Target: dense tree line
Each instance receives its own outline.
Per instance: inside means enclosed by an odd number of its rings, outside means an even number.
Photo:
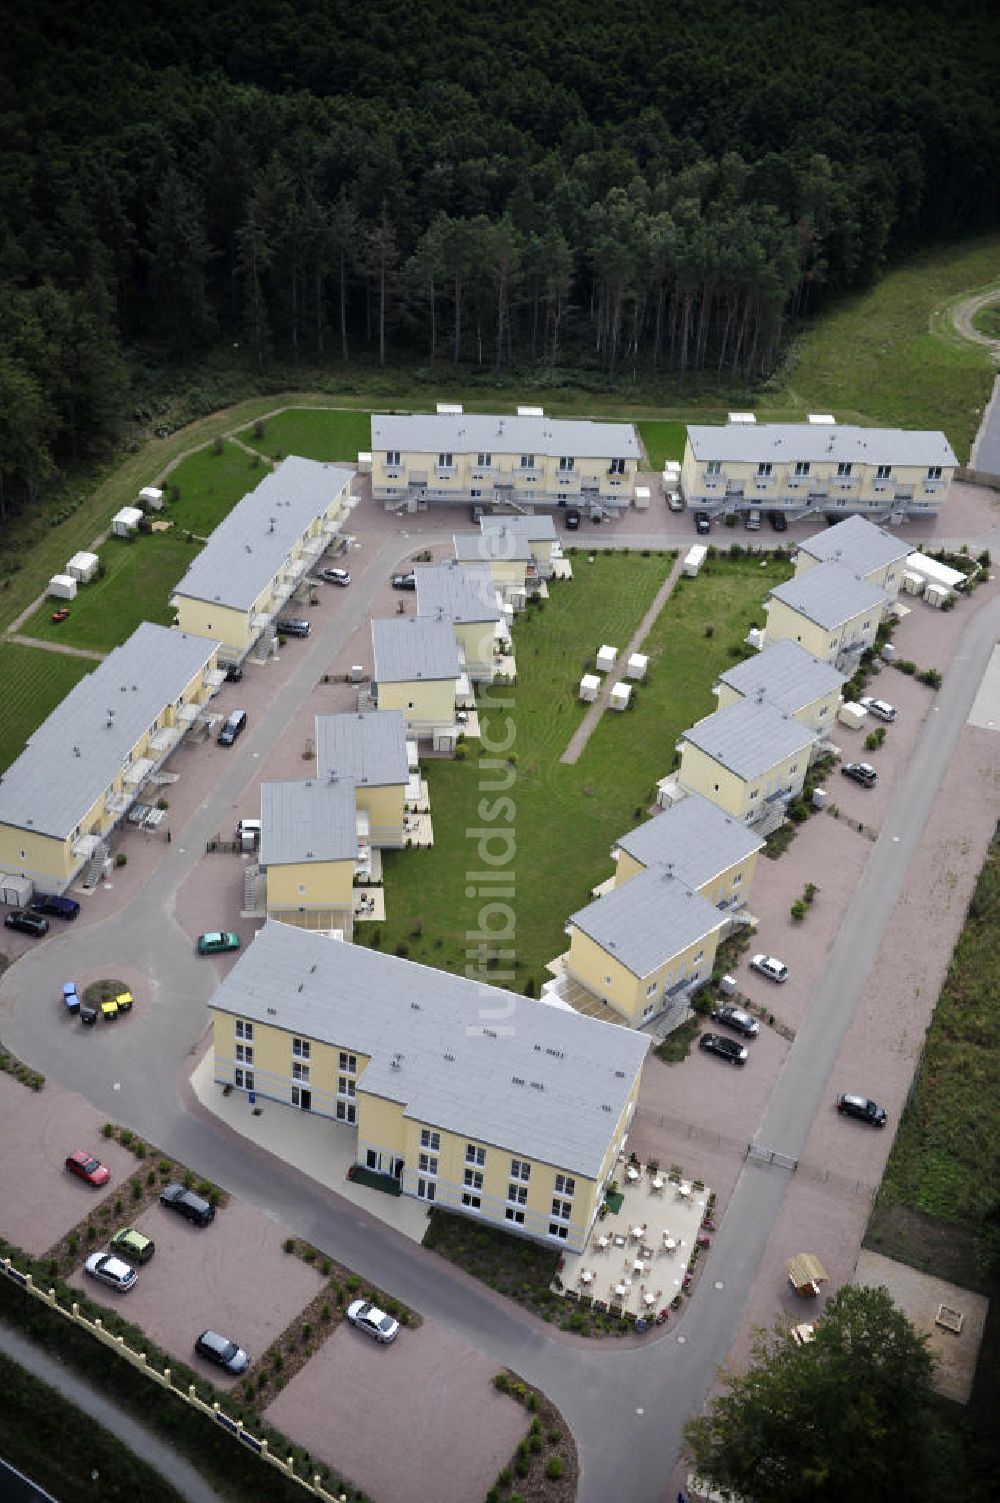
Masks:
[[[56,465],[86,457],[112,433],[128,387],[127,355],[152,343],[183,360],[225,338],[254,362],[421,358],[428,363],[583,365],[610,378],[643,370],[754,376],[772,369],[788,319],[872,281],[887,258],[932,238],[993,226],[1000,207],[1000,113],[995,96],[1000,32],[988,3],[911,4],[911,0],[674,0],[624,0],[613,8],[593,0],[467,0],[459,7],[437,0],[176,1],[157,7],[121,0],[25,0],[8,22],[0,77],[0,363],[0,495],[33,493]]]

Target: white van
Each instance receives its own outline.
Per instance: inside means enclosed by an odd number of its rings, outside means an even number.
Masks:
[[[746,530],[753,531],[761,530],[761,511],[758,509],[751,509],[746,516],[745,524]]]
[[[259,841],[261,830],[261,821],[258,819],[241,819],[237,826],[237,836],[241,839],[246,836],[252,836],[255,840]]]

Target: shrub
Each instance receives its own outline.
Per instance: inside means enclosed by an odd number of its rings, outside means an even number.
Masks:
[[[101,1131],[104,1138],[109,1139],[113,1137],[115,1132],[114,1124],[107,1122],[103,1124]]]
[[[707,638],[712,638],[714,635],[714,624],[709,624],[705,626],[704,635]]]
[[[131,1180],[131,1192],[133,1201],[138,1201],[142,1196],[142,1182],[138,1179]]]
[[[289,1237],[284,1240],[283,1249],[286,1254],[292,1254],[295,1250],[295,1238]]]
[[[558,1456],[550,1456],[546,1464],[545,1473],[548,1480],[557,1480],[562,1477],[564,1468],[562,1459]]]
[[[124,1208],[124,1203],[121,1197],[117,1197],[114,1204],[114,1208],[116,1216],[121,1216]]]
[[[332,1318],[332,1310],[330,1305],[328,1302],[324,1302],[320,1309],[320,1319],[327,1322]]]
[[[332,1261],[328,1258],[323,1258],[321,1265],[321,1271],[324,1276],[329,1276],[332,1270]]]
[[[548,1440],[550,1444],[555,1445],[561,1442],[562,1436],[560,1430],[556,1428],[551,1428],[548,1432]]]
[[[942,681],[942,675],[940,671],[933,668],[930,668],[920,672],[916,675],[919,681],[935,689],[940,688]]]
[[[404,942],[401,941],[396,944],[394,952],[398,957],[405,958],[409,955],[409,946]]]
[[[790,912],[793,920],[800,921],[804,920],[807,912],[807,906],[802,900],[797,900],[791,905]]]
[[[115,868],[122,868],[126,866],[128,858],[125,852],[118,852],[115,858]]]
[[[216,435],[213,441],[212,448],[213,455],[220,456],[224,453],[224,442],[221,435]]]
[[[900,671],[909,676],[914,676],[917,671],[917,664],[911,660],[903,659],[894,660],[894,666]]]
[[[156,1175],[154,1170],[150,1169],[147,1174],[146,1179],[146,1184],[149,1186],[154,1186],[156,1179]]]

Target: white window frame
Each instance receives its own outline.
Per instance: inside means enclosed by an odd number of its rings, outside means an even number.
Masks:
[[[304,1060],[311,1060],[311,1040],[293,1037],[292,1044],[292,1057]]]
[[[769,478],[772,474],[772,462],[763,461],[758,463],[756,472],[757,478]]]
[[[484,1148],[475,1145],[467,1142],[465,1156],[465,1163],[471,1165],[476,1165],[484,1168],[486,1160],[486,1152]]]
[[[436,1152],[440,1152],[440,1133],[436,1131],[428,1129],[422,1129],[420,1136],[420,1144],[421,1148],[429,1149]]]
[[[523,1206],[527,1205],[528,1195],[528,1187],[517,1183],[509,1183],[508,1190],[507,1200],[512,1204]]]
[[[439,1161],[438,1157],[432,1154],[421,1152],[418,1157],[418,1167],[421,1174],[429,1176],[437,1176],[439,1167]]]
[[[253,1031],[253,1023],[238,1018],[235,1023],[235,1038],[248,1041],[252,1041],[254,1036]]]
[[[339,1051],[339,1070],[349,1074],[357,1074],[357,1059],[356,1055],[345,1051]]]
[[[721,461],[717,460],[707,461],[706,468],[706,477],[714,478],[721,476]]]
[[[570,1221],[572,1217],[572,1203],[567,1200],[561,1200],[555,1197],[552,1201],[550,1214],[553,1220],[564,1221]]]
[[[483,1187],[484,1177],[481,1171],[467,1168],[464,1172],[464,1184],[466,1188],[476,1191],[481,1191]]]
[[[387,451],[385,463],[387,467],[396,468],[400,466],[401,460],[400,451]]]
[[[524,1225],[525,1221],[525,1211],[517,1209],[508,1206],[505,1211],[505,1219],[508,1221],[518,1225]]]
[[[310,1066],[297,1061],[293,1061],[292,1066],[292,1080],[308,1085],[310,1081]]]
[[[429,1202],[435,1201],[436,1195],[436,1183],[432,1180],[430,1180],[420,1177],[417,1182],[417,1197]]]
[[[343,1121],[351,1124],[355,1124],[357,1119],[357,1109],[355,1103],[342,1100],[338,1100],[335,1105],[335,1113],[337,1121]]]
[[[574,1197],[576,1184],[574,1177],[561,1174],[556,1174],[554,1184],[554,1193],[569,1200]]]
[[[548,1235],[562,1240],[568,1240],[569,1228],[565,1224],[557,1222],[550,1222],[548,1229]]]
[[[254,1063],[254,1050],[252,1045],[246,1045],[237,1043],[235,1047],[235,1058],[238,1063],[252,1066]]]
[[[234,1083],[238,1088],[250,1091],[254,1091],[254,1073],[252,1069],[245,1070],[238,1068],[234,1070]]]
[[[811,465],[809,461],[796,461],[794,473],[797,478],[805,478],[810,475]]]

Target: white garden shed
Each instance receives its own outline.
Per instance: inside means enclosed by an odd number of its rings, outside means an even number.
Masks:
[[[138,499],[145,509],[161,510],[164,503],[164,492],[160,489],[151,486],[142,488],[139,493]]]
[[[69,574],[58,574],[50,578],[48,589],[48,594],[59,599],[72,600],[76,597],[78,585],[77,580]]]
[[[594,702],[601,686],[601,679],[596,675],[584,674],[580,680],[579,691],[579,700],[586,702]]]
[[[838,710],[837,718],[840,723],[850,728],[857,730],[862,728],[867,717],[867,712],[865,707],[859,704],[851,702],[845,702]]]
[[[634,505],[637,510],[647,510],[650,506],[651,492],[649,487],[636,487],[634,494]]]
[[[610,706],[612,710],[623,711],[628,707],[631,695],[631,685],[623,682],[616,682],[612,689],[610,699]]]
[[[603,644],[597,653],[596,666],[599,672],[608,673],[614,668],[617,658],[617,648],[611,645]]]
[[[936,586],[950,592],[960,588],[965,584],[966,576],[962,571],[953,568],[921,552],[915,552],[907,557],[905,564],[906,573],[919,576],[924,582],[925,586]]]
[[[143,518],[143,512],[138,507],[125,506],[112,519],[111,529],[114,536],[127,537],[133,535],[137,530],[139,521]]]
[[[85,551],[80,551],[73,555],[66,565],[65,572],[74,578],[80,583],[86,583],[93,579],[97,572],[100,560],[97,554]]]
[[[648,667],[649,659],[647,655],[636,653],[627,658],[626,674],[629,679],[636,680],[644,680]]]
[[[690,578],[698,575],[707,555],[707,549],[705,545],[695,544],[688,550],[683,563],[683,573]]]

